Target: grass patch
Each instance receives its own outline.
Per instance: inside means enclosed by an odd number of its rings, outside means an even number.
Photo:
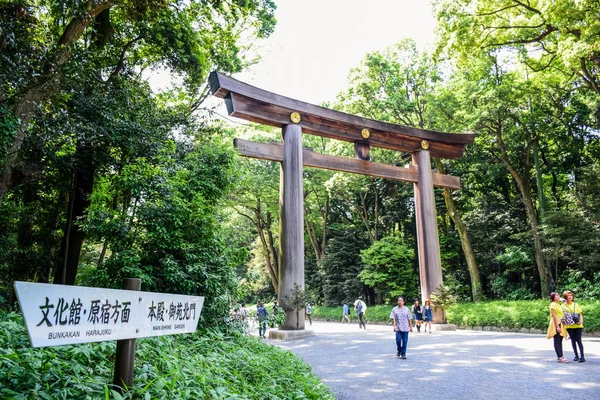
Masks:
[[[549,322],[549,301],[543,300],[536,300],[532,301],[494,301],[478,303],[461,303],[453,305],[447,312],[447,322],[466,327],[475,326],[488,326],[503,327],[515,329],[524,328],[532,328],[546,330]],[[600,301],[577,301],[583,311],[585,331],[592,332],[600,331]]]
[[[256,338],[236,333],[228,334],[213,331],[200,334],[176,335],[138,340],[136,354],[133,385],[123,398],[150,399],[334,399],[329,390],[312,372],[310,366],[289,352],[260,342]],[[36,349],[30,347],[26,330],[21,315],[0,313],[0,398],[19,399],[76,399],[122,398],[109,385],[112,381],[116,345],[115,341],[67,346],[61,346]]]
[[[546,330],[549,322],[549,301],[542,300],[524,301],[493,301],[477,303],[468,302],[453,304],[447,311],[447,321],[462,327],[483,326],[501,327],[514,329],[525,328],[531,328]],[[600,301],[576,301],[581,306],[584,316],[585,331],[600,332]],[[379,306],[369,306],[365,315],[366,322],[391,323],[389,316],[393,306],[388,304]],[[316,319],[330,321],[341,321],[343,312],[341,307],[329,307],[319,306],[313,308],[312,316]],[[351,306],[351,322],[357,322],[357,318],[354,314]]]

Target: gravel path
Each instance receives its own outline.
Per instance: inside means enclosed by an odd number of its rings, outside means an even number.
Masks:
[[[293,341],[268,340],[270,343],[288,349],[312,365],[313,370],[332,390],[338,400],[402,399],[412,395],[424,399],[497,399],[502,397],[513,399],[600,399],[600,339],[584,339],[587,363],[557,364],[552,342],[543,335],[472,331],[436,332],[434,327],[433,334],[413,332],[409,335],[407,360],[396,358],[395,338],[391,326],[368,325],[366,330],[359,329],[357,324],[344,324],[315,321],[308,329],[315,331],[315,336]],[[573,354],[570,340],[563,344],[565,356],[572,360]]]

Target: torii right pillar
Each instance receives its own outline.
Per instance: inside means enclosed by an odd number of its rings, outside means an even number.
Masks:
[[[422,305],[426,298],[430,298],[432,292],[437,292],[443,281],[442,276],[441,261],[436,212],[430,153],[425,149],[429,147],[424,140],[422,144],[423,149],[413,154],[413,163],[418,169],[418,182],[414,184],[415,195],[416,221],[419,265],[422,297]],[[439,309],[433,312],[433,323],[444,323],[443,311]]]

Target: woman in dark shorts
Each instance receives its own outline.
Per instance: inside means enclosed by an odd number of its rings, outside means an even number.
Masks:
[[[421,324],[423,320],[423,309],[420,305],[419,301],[417,299],[411,309],[415,320],[415,324],[417,328],[417,331],[420,332]]]

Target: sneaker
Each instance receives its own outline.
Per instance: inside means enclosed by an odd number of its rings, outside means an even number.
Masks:
[[[401,359],[406,359],[407,357],[405,355],[401,355]]]
[[[576,355],[573,360],[574,362],[578,362],[579,361],[579,357]]]
[[[578,362],[581,363],[582,363],[586,362],[585,358],[582,356],[583,357],[579,358]]]
[[[567,363],[571,362],[563,357],[560,358],[556,361],[559,363]]]
[[[401,356],[400,352],[397,352],[396,356],[397,354],[397,357],[401,357]]]

